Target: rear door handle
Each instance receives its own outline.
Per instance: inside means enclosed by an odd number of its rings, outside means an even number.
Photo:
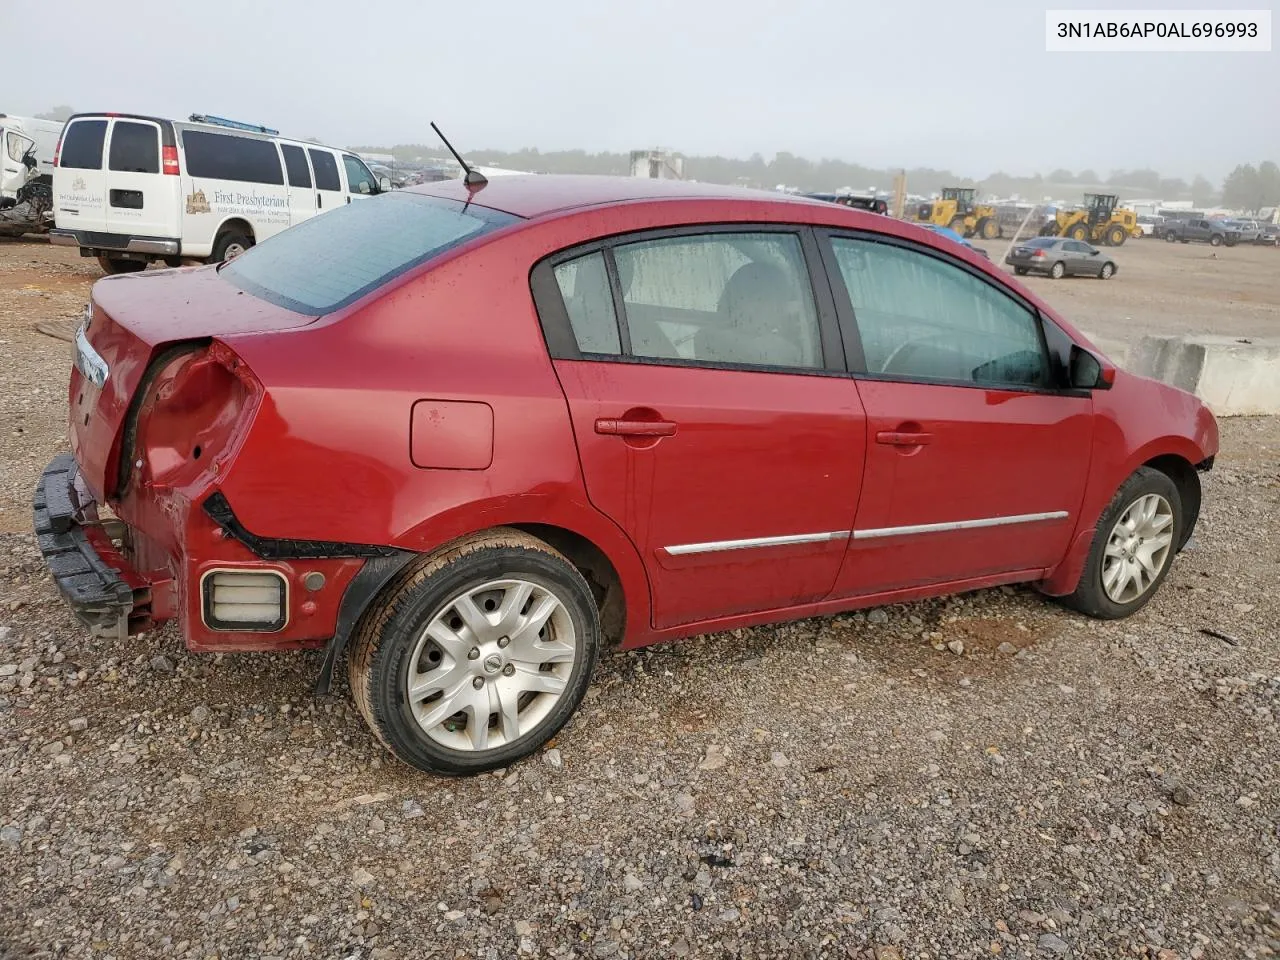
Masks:
[[[876,433],[876,443],[894,446],[920,446],[930,443],[933,438],[933,434],[922,432],[883,431]]]
[[[664,421],[630,420],[620,419],[596,419],[595,424],[595,433],[603,435],[645,437],[663,437],[676,435],[677,426],[674,422]]]

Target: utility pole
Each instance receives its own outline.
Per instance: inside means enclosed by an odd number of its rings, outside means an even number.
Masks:
[[[905,168],[894,178],[894,190],[892,214],[895,218],[901,219],[904,214],[906,191],[906,179]]]

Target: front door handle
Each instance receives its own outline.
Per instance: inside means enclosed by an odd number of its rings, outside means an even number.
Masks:
[[[876,434],[876,443],[894,446],[911,447],[924,445],[930,443],[933,438],[932,434],[924,432],[890,431],[881,431]]]
[[[629,437],[664,437],[676,435],[677,426],[674,422],[662,421],[616,419],[602,419],[595,420],[595,430],[597,434]]]

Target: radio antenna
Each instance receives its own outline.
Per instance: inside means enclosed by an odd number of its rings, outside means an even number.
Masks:
[[[434,131],[459,164],[465,173],[464,184],[470,187],[481,187],[488,183],[487,177],[471,168],[443,134],[435,123],[431,121],[430,125]]]

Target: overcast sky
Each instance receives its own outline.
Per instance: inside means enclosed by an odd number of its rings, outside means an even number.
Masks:
[[[1146,167],[1184,178],[1201,171],[1217,182],[1238,162],[1280,159],[1280,54],[1046,54],[1044,10],[1077,6],[1069,0],[830,0],[376,0],[370,4],[325,0],[219,0],[218,4],[113,0],[4,1],[3,113],[28,114],[66,103],[77,109],[140,112],[176,118],[205,111],[340,145],[428,141],[433,118],[460,148],[627,150],[662,145],[691,154],[770,155],[785,150],[811,158],[832,157],[873,166],[933,166],[968,175]],[[1161,8],[1255,8],[1276,10],[1278,0],[1163,2]],[[1151,2],[1083,0],[1078,5],[1101,9],[1152,7]]]

